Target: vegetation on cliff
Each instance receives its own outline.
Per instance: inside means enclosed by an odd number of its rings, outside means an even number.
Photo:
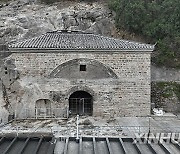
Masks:
[[[143,36],[147,42],[153,43],[157,43],[156,50],[156,55],[152,58],[153,62],[159,66],[164,66],[169,67],[180,68],[180,1],[178,0],[122,0],[109,0],[109,7],[116,12],[116,26],[120,29],[124,29],[130,32]]]
[[[180,99],[180,83],[174,82],[152,82],[151,85],[151,99],[152,103],[155,103],[155,107],[159,108],[162,107],[166,110],[169,111],[180,112],[180,107],[179,109],[180,103],[179,105]]]

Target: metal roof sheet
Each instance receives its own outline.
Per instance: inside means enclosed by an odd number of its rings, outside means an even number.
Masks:
[[[38,137],[7,137],[3,136],[5,137],[0,137],[0,153],[9,154],[54,154],[63,154],[117,154],[159,154],[168,154],[172,153],[176,154],[180,153],[180,147],[179,143],[175,144],[171,142],[166,142],[164,139],[163,143],[159,143],[147,142],[142,143],[138,142],[136,143],[133,138],[119,138],[105,137],[81,137],[77,141],[75,137],[61,137],[57,138],[43,137],[44,136]],[[141,140],[145,141],[145,139]]]
[[[9,45],[9,49],[29,49],[33,50],[33,49],[37,50],[41,49],[42,50],[49,50],[53,49],[58,50],[102,50],[100,51],[106,50],[127,51],[153,51],[154,47],[154,45],[146,44],[132,41],[116,39],[103,36],[75,31],[55,31],[51,32],[48,32],[40,36],[30,39],[12,44]]]

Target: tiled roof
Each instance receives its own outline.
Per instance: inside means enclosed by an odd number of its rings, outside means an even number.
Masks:
[[[140,43],[132,41],[123,40],[111,38],[93,34],[74,31],[54,31],[52,32],[48,32],[40,36],[20,42],[13,44],[9,44],[9,49],[36,49],[36,50],[40,49],[51,50],[49,49],[62,50],[110,50],[131,51],[153,51],[154,47],[153,45]]]

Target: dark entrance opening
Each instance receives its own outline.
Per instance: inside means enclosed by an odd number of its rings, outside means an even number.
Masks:
[[[77,115],[75,114],[82,115],[92,115],[93,109],[93,103],[92,96],[88,93],[84,91],[78,91],[74,92],[74,93],[70,95],[69,100],[69,110],[71,115]]]

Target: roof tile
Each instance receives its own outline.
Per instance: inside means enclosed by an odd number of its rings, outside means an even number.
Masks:
[[[48,32],[40,36],[20,42],[18,42],[14,44],[10,44],[9,47],[11,49],[42,49],[47,50],[45,49],[68,50],[74,50],[78,49],[85,50],[117,50],[124,51],[128,50],[129,51],[135,51],[133,50],[140,51],[153,51],[154,47],[153,45],[147,44],[131,41],[116,39],[102,36],[93,34],[74,31],[68,32],[70,31],[55,31],[51,32]]]

